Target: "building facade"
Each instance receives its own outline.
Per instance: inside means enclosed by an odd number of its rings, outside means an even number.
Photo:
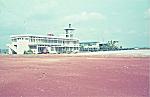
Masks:
[[[116,50],[120,50],[119,46],[118,41],[111,41],[113,40],[106,42],[81,42],[80,45],[80,51],[83,52],[90,52],[103,51],[109,51]]]
[[[101,43],[97,42],[81,42],[80,45],[80,51],[87,52],[87,51],[94,52],[99,50],[99,44]]]
[[[11,44],[9,44],[7,45],[9,49],[9,54],[20,54],[31,53],[35,54],[46,53],[62,53],[75,52],[79,52],[79,39],[73,37],[74,32],[75,28],[73,28],[72,29],[71,24],[69,24],[69,27],[64,29],[65,31],[65,33],[61,36],[55,36],[51,33],[50,33],[47,35],[12,35],[11,38]]]

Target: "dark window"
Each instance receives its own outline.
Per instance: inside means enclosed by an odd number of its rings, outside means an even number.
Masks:
[[[38,47],[35,45],[30,45],[29,48],[32,49],[36,49]]]

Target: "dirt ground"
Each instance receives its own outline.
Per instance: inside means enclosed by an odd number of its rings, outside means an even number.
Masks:
[[[0,56],[0,97],[150,97],[149,90],[150,87],[149,84],[150,57],[124,57],[120,58],[114,57],[110,57],[106,58],[102,57],[86,56],[87,57],[77,56],[70,56],[44,55],[37,56]]]

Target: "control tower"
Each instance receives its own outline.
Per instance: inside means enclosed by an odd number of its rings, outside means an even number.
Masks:
[[[69,24],[69,27],[64,29],[65,31],[65,37],[68,38],[73,38],[73,35],[75,28],[73,28],[72,29],[71,24]]]

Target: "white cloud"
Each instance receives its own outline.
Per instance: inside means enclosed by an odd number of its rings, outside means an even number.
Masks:
[[[58,4],[59,3],[54,0],[37,0],[39,1],[35,0],[35,1],[31,3],[34,3],[34,6],[32,6],[32,10],[31,11],[37,12],[46,13],[52,8],[56,7]]]
[[[29,17],[33,15],[42,14],[51,13],[49,12],[53,11],[54,8],[58,6],[58,2],[55,0],[11,0],[13,1],[9,0],[0,0],[0,10],[3,12],[9,12],[13,14],[18,15],[18,17]]]
[[[65,16],[64,19],[65,21],[78,22],[83,21],[96,20],[104,20],[106,18],[103,14],[96,12],[83,12],[79,14],[69,15],[71,16]]]
[[[150,17],[150,7],[147,12]]]
[[[150,18],[150,8],[149,8],[144,12],[145,16],[143,17],[147,18]]]

